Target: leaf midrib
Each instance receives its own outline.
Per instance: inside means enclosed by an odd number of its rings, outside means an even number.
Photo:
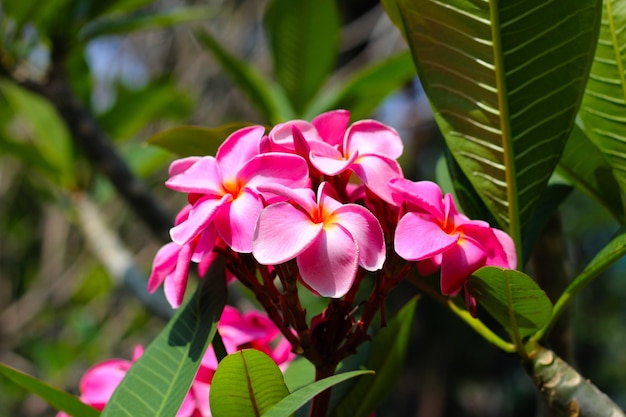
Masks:
[[[507,186],[508,214],[508,232],[515,244],[518,259],[522,259],[521,229],[519,217],[516,176],[514,175],[515,167],[513,144],[512,128],[510,122],[510,112],[507,99],[507,90],[504,67],[504,57],[502,45],[500,22],[498,12],[498,0],[490,1],[490,14],[495,75],[497,88],[497,96],[502,139],[503,157],[505,168],[505,178]]]
[[[620,81],[622,88],[622,92],[624,97],[624,103],[626,103],[626,75],[624,65],[622,61],[620,52],[619,47],[619,43],[617,37],[617,32],[613,15],[612,8],[612,0],[605,0],[608,21],[612,44],[614,50],[618,72],[620,77]]]

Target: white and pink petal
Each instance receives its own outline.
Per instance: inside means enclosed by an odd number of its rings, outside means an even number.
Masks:
[[[309,287],[320,295],[326,297],[340,298],[348,292],[354,281],[358,267],[358,261],[359,255],[356,243],[347,231],[339,225],[327,225],[311,245],[296,258],[302,280]]]
[[[323,223],[313,223],[309,215],[285,202],[280,202],[267,207],[260,214],[256,227],[252,243],[252,253],[259,263],[266,265],[275,265],[283,263],[296,257],[311,245],[314,240],[322,233]]]

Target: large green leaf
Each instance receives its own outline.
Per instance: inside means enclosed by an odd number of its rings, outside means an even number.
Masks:
[[[265,353],[252,349],[245,349],[227,356],[221,361],[215,373],[211,383],[210,400],[211,409],[213,417],[259,417],[277,403],[289,394],[280,370],[273,360]]]
[[[140,30],[160,28],[172,26],[183,23],[207,19],[215,14],[215,9],[205,6],[198,6],[196,7],[187,7],[170,10],[164,12],[144,11],[137,13],[119,16],[106,16],[91,22],[84,26],[79,33],[80,39],[84,41],[103,36],[133,32]]]
[[[520,347],[521,339],[532,334],[548,322],[552,315],[552,304],[543,290],[528,276],[521,272],[494,267],[483,267],[474,273],[467,282],[467,288],[485,310],[504,327],[516,344]]]
[[[306,105],[318,91],[333,69],[338,50],[340,24],[339,11],[335,0],[298,0],[272,0],[267,9],[265,22],[269,39],[274,65],[274,73],[286,92],[296,112],[301,115]]]
[[[196,156],[215,155],[219,147],[229,135],[235,131],[249,125],[244,123],[231,123],[214,128],[209,128],[197,126],[181,126],[169,129],[158,133],[148,138],[147,143],[153,145],[161,147],[184,157],[189,156]]]
[[[204,354],[213,337],[226,300],[226,287],[224,274],[216,271],[202,280],[196,292],[178,311],[161,333],[150,345],[139,359],[132,367],[113,395],[102,414],[106,417],[132,416],[170,417],[175,415],[188,392]]]
[[[318,394],[325,390],[351,378],[358,376],[374,373],[370,370],[358,370],[337,374],[332,376],[315,382],[300,389],[284,398],[261,416],[264,417],[286,417],[290,415],[301,407]]]
[[[558,167],[558,172],[576,187],[601,204],[617,219],[624,224],[625,218],[624,206],[621,196],[621,190],[605,157],[595,144],[591,141],[577,123],[574,127],[563,151]]]
[[[403,368],[404,362],[409,345],[412,325],[418,298],[414,298],[406,304],[390,322],[374,338],[369,359],[365,367],[376,372],[373,378],[359,379],[350,392],[336,408],[333,415],[337,417],[367,417],[371,412],[385,397],[393,387],[399,373]]]
[[[386,97],[415,77],[415,69],[411,56],[407,51],[375,63],[357,72],[339,86],[331,88],[318,96],[311,102],[304,115],[304,119],[309,120],[323,112],[334,109],[346,109],[350,111],[353,120],[358,120],[369,117]]]
[[[454,156],[504,230],[511,234],[519,250],[523,226],[529,220],[536,202],[550,177],[574,122],[590,67],[599,29],[601,0],[573,0],[566,3],[541,0],[499,2],[495,1],[449,0],[396,0],[420,78],[434,110],[436,119]]]
[[[49,404],[57,409],[65,412],[71,416],[78,417],[96,417],[100,415],[99,411],[81,402],[77,397],[53,387],[44,382],[0,362],[0,373],[21,387],[41,397]]]
[[[47,162],[49,167],[54,167],[58,183],[63,186],[72,186],[75,181],[75,167],[74,152],[70,135],[65,125],[52,105],[44,99],[30,92],[7,80],[0,80],[0,92],[5,98],[14,114],[14,128],[12,136],[31,144]],[[10,136],[9,132],[4,133]]]
[[[196,37],[202,46],[216,59],[227,74],[232,78],[235,83],[250,99],[260,112],[270,123],[275,124],[280,123],[293,118],[294,114],[293,110],[283,90],[268,79],[256,68],[232,54],[226,49],[207,31],[196,32]]]
[[[602,16],[602,23],[600,31],[600,37],[588,84],[580,111],[580,115],[584,123],[583,128],[590,138],[606,156],[613,169],[615,176],[623,191],[626,191],[626,0],[605,0]]]

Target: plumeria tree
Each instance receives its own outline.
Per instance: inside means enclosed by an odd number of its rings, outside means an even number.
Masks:
[[[545,399],[551,415],[624,416],[619,406],[572,367],[566,351],[548,343],[573,297],[626,253],[626,237],[623,226],[585,268],[569,278],[563,266],[562,232],[555,220],[567,194],[560,190],[578,188],[606,209],[620,225],[625,221],[623,160],[626,153],[626,3],[618,0],[532,1],[527,2],[383,0],[384,9],[406,42],[409,52],[375,63],[337,87],[324,83],[334,67],[338,47],[339,11],[335,2],[271,0],[264,18],[275,72],[271,79],[229,51],[208,31],[196,32],[195,37],[252,100],[266,124],[229,124],[216,128],[178,126],[153,135],[148,141],[180,156],[170,164],[165,187],[186,199],[171,225],[159,205],[126,168],[66,78],[71,35],[43,18],[31,23],[52,42],[51,64],[43,78],[24,78],[17,52],[5,51],[0,89],[10,102],[51,103],[92,162],[101,164],[130,205],[154,208],[145,220],[161,235],[166,222],[167,242],[155,253],[151,273],[143,285],[152,294],[161,294],[176,312],[156,338],[128,359],[110,359],[87,370],[80,383],[78,399],[1,363],[1,374],[47,399],[64,416],[291,416],[369,416],[389,392],[407,349],[417,298],[405,303],[398,311],[388,312],[387,302],[398,286],[410,284],[420,295],[437,301],[499,351],[517,358]],[[394,127],[372,119],[370,114],[389,92],[418,74],[445,142],[437,181],[413,180],[403,168],[405,141]],[[106,9],[90,9],[92,23],[76,23],[83,38],[139,27],[167,25],[204,17],[192,9],[148,18],[107,16]],[[80,187],[79,176],[62,161],[51,165],[61,191]],[[226,304],[242,286],[259,309],[242,312]],[[17,27],[23,30],[29,15],[14,3],[5,10]],[[567,278],[563,284],[547,282],[545,276]],[[314,314],[311,300],[322,306]],[[548,235],[556,223],[556,239]]]

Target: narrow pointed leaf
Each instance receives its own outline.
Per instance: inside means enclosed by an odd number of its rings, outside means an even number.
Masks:
[[[550,320],[552,313],[552,304],[543,290],[528,276],[522,272],[494,267],[483,267],[474,273],[467,282],[467,287],[471,294],[475,296],[479,304],[497,321],[501,324],[514,340],[528,336],[534,333]]]
[[[367,417],[392,389],[399,373],[403,368],[404,363],[409,344],[412,326],[418,298],[414,298],[406,304],[390,322],[373,339],[370,357],[365,367],[375,372],[374,378],[362,378],[358,380],[352,389],[335,410],[333,416],[338,417]]]
[[[147,139],[148,144],[157,146],[175,153],[182,157],[191,156],[215,155],[219,147],[230,134],[239,129],[250,125],[245,123],[232,123],[213,128],[209,128],[197,126],[181,126],[172,128],[158,133]]]
[[[196,37],[202,46],[216,59],[227,74],[232,78],[235,83],[250,99],[257,108],[258,111],[272,124],[280,123],[292,118],[294,114],[290,104],[282,89],[264,76],[254,67],[233,55],[227,50],[208,32],[196,32]]]
[[[280,370],[274,361],[265,353],[252,349],[245,349],[227,356],[221,361],[214,375],[211,385],[210,398],[211,412],[214,417],[228,417],[232,416],[245,417],[259,417],[269,409],[289,394]]]
[[[226,285],[223,270],[219,271],[211,269],[208,274],[201,282],[197,291],[178,311],[165,328],[133,366],[116,390],[103,412],[102,416],[136,416],[169,417],[175,415],[188,392],[204,354],[214,335],[226,300]]]
[[[397,0],[401,16],[420,77],[434,110],[436,119],[455,158],[503,229],[512,236],[519,251],[523,227],[527,222],[556,164],[575,119],[591,64],[600,22],[600,0],[576,0],[563,3],[538,0],[511,2],[456,0],[443,2],[436,0]]]
[[[122,34],[140,30],[162,28],[177,25],[183,23],[207,19],[215,14],[215,9],[204,6],[190,7],[179,8],[162,12],[142,12],[119,16],[108,16],[92,21],[83,27],[79,34],[80,40],[87,41],[102,36]]]
[[[57,409],[75,417],[96,417],[100,415],[99,411],[83,403],[76,397],[68,393],[53,387],[40,380],[2,363],[0,363],[0,373],[21,387],[39,396],[49,404]]]
[[[370,117],[371,115],[387,96],[403,86],[415,77],[415,68],[409,52],[404,52],[375,63],[354,74],[339,87],[328,90],[313,101],[305,112],[304,119],[309,120],[319,114],[332,109],[346,109],[350,111],[352,120],[358,120]]]
[[[580,111],[584,130],[605,155],[623,192],[626,192],[626,0],[605,0],[602,15],[602,22],[598,44],[586,91]]]
[[[578,276],[572,282],[566,291],[571,297],[602,272],[626,255],[626,227],[622,227],[605,247],[595,256]]]
[[[307,386],[302,388],[286,397],[279,402],[261,416],[265,417],[287,417],[297,410],[317,395],[327,389],[342,382],[360,375],[373,374],[375,372],[368,370],[362,370],[358,371],[352,371],[339,374],[317,381]]]
[[[333,69],[338,51],[340,23],[339,12],[336,1],[302,0],[272,0],[268,7],[265,21],[274,64],[274,72],[298,114],[302,113],[306,105],[318,91]]]
[[[605,157],[599,149],[576,123],[563,151],[558,167],[558,172],[579,189],[590,197],[604,206],[616,219],[622,223],[626,220],[622,198],[622,192]]]
[[[601,274],[605,270],[626,255],[626,226],[622,226],[616,233],[610,242],[594,257],[584,269],[568,286],[556,302],[553,311],[553,316],[549,322],[544,324],[543,328],[532,338],[539,341],[548,333],[572,300],[578,293]]]

